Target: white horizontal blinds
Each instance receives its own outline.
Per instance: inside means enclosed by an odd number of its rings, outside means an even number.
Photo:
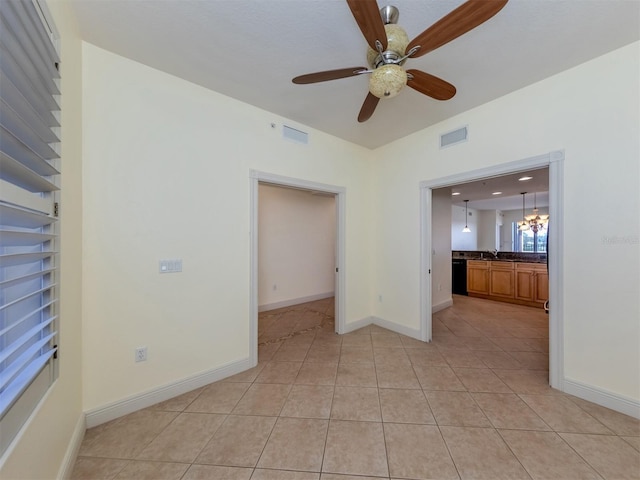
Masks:
[[[54,379],[51,363],[57,351],[57,304],[58,300],[56,247],[57,243],[56,217],[53,210],[59,175],[58,165],[59,161],[59,58],[51,39],[51,31],[42,21],[38,4],[31,0],[0,1],[0,420],[4,435],[14,436],[37,402],[32,400],[32,386],[37,379],[39,395],[43,394]],[[21,413],[22,419],[16,422],[15,409],[25,410],[20,398],[25,394],[31,407]],[[0,449],[6,448],[7,438],[1,442]],[[44,391],[42,385],[43,371],[45,375]]]

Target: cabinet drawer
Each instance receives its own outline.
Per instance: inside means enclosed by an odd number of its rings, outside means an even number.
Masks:
[[[514,264],[513,262],[509,262],[491,261],[490,264],[490,268],[493,270],[513,270],[514,268]]]
[[[474,268],[479,269],[477,268],[484,269],[489,269],[489,265],[490,263],[489,261],[475,260],[468,260],[467,263],[468,268]]]

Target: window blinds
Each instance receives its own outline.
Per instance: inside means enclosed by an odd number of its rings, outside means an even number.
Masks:
[[[4,431],[0,453],[7,447],[6,442],[12,439],[56,377],[52,362],[57,350],[57,304],[58,300],[56,247],[57,243],[57,229],[54,208],[57,193],[60,140],[58,135],[60,124],[58,55],[52,40],[51,27],[45,23],[37,1],[33,0],[0,1],[0,427]],[[38,386],[36,395],[30,391]]]

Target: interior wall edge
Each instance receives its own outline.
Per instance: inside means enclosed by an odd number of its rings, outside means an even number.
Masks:
[[[314,301],[333,297],[336,293],[332,291],[301,297],[295,298],[263,305],[258,305],[258,312],[270,311],[272,310]]]
[[[422,335],[421,329],[416,329],[387,320],[379,317],[373,316],[373,324],[399,334],[403,335],[422,341],[421,333]]]
[[[207,371],[160,386],[90,410],[86,411],[86,427],[91,428],[166,400],[242,372],[254,366],[248,357]]]
[[[586,384],[574,379],[565,377],[564,382],[564,392],[588,401],[630,416],[640,419],[640,402],[636,400],[617,393],[611,392],[596,386]]]
[[[71,476],[86,431],[86,416],[83,412],[78,418],[72,435],[69,441],[66,453],[62,462],[60,469],[56,478],[63,479],[71,478]]]

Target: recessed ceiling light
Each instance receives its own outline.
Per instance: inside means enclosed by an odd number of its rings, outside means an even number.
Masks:
[[[532,179],[534,177],[528,176],[524,176],[520,178],[519,177],[519,181],[527,181]]]
[[[493,192],[492,195],[499,195],[503,193],[500,191],[496,191],[498,192]]]
[[[452,196],[460,195],[460,192],[452,192]]]

